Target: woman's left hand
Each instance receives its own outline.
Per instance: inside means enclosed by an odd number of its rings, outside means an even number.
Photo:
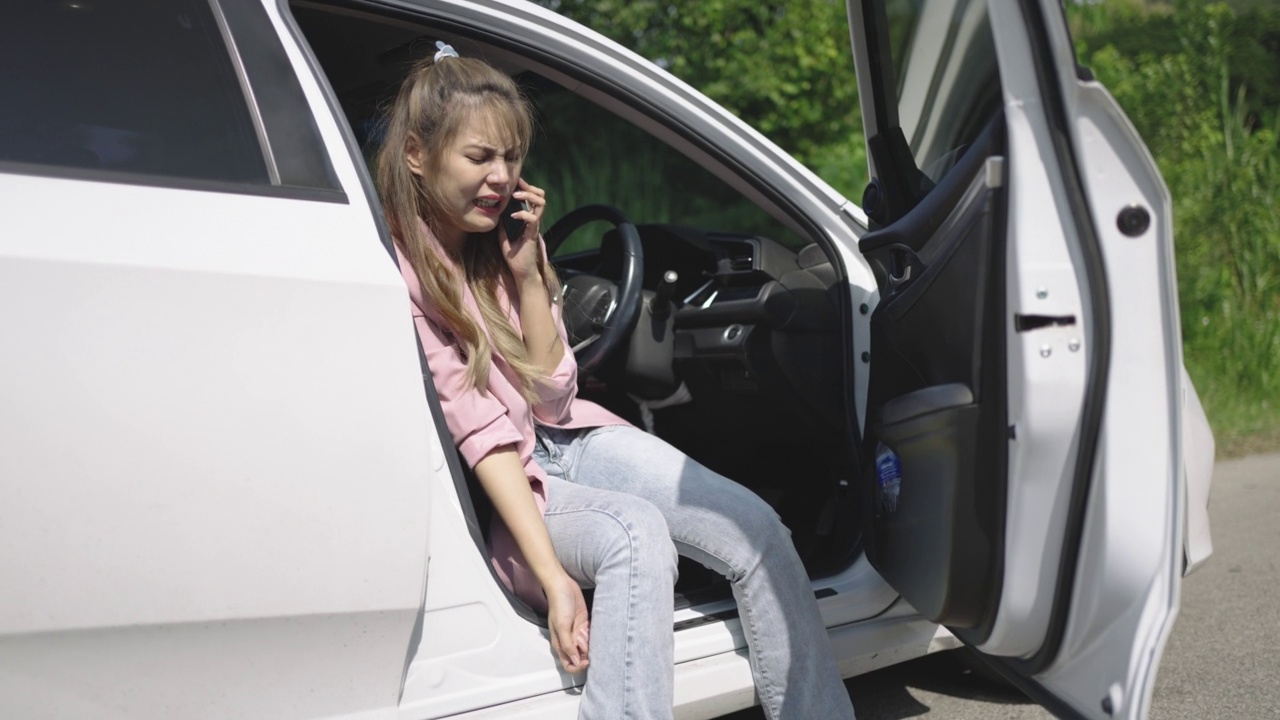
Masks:
[[[521,237],[513,239],[506,236],[505,229],[500,229],[503,253],[514,277],[518,282],[537,275],[539,271],[539,256],[541,252],[539,240],[540,220],[546,206],[545,191],[532,185],[520,178],[517,188],[508,202],[524,202],[527,208],[514,213],[514,217],[525,222],[525,227]]]
[[[582,672],[589,666],[589,616],[581,589],[576,582],[562,571],[560,579],[543,588],[548,601],[548,623],[552,649],[564,670],[570,673]]]

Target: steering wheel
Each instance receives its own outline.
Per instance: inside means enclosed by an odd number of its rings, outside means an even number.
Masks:
[[[579,370],[585,373],[594,371],[617,350],[633,330],[638,320],[642,294],[643,252],[638,231],[619,209],[608,205],[597,204],[579,207],[560,218],[543,236],[549,258],[570,234],[587,223],[600,220],[612,223],[620,237],[623,263],[622,276],[617,283],[591,274],[576,273],[564,278],[563,317]]]

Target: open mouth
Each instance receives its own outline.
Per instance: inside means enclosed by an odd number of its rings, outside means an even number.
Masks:
[[[502,198],[479,198],[474,201],[474,204],[478,207],[484,209],[495,209],[499,207],[501,203]]]

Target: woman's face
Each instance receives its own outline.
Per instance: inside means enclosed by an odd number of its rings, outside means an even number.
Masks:
[[[444,150],[435,178],[424,175],[421,157],[417,163],[411,151],[410,169],[426,181],[435,181],[443,202],[443,217],[438,218],[441,231],[449,236],[439,239],[449,243],[460,242],[470,233],[483,233],[495,229],[501,212],[515,190],[523,159],[502,130],[502,124],[485,117],[469,118],[455,138]]]

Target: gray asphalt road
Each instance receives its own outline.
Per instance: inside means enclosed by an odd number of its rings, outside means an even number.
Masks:
[[[1166,650],[1156,684],[1151,720],[1200,720],[1208,718],[1275,718],[1280,717],[1280,565],[1280,453],[1221,462],[1216,467],[1210,507],[1215,552],[1209,563],[1184,581],[1180,616]],[[944,653],[853,679],[847,683],[860,720],[895,720],[930,715],[951,720],[1024,720],[1048,718],[1049,714],[1017,693],[973,675],[953,653]],[[763,714],[758,709],[727,715],[721,720],[763,720]]]

